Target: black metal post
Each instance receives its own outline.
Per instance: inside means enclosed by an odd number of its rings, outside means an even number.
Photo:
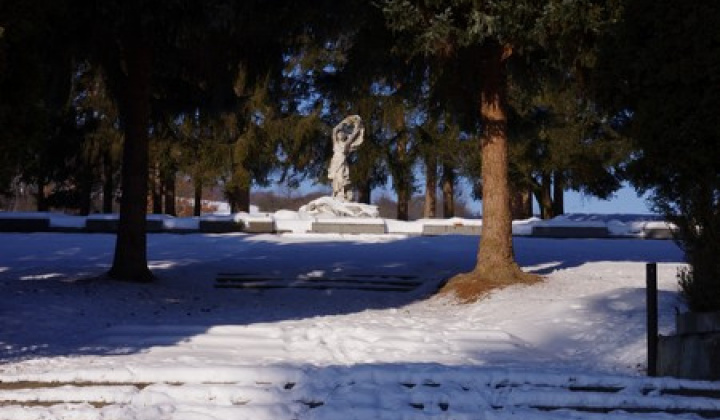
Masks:
[[[658,337],[658,307],[657,284],[657,263],[648,263],[646,266],[646,296],[647,318],[647,372],[648,376],[657,376],[657,359]]]

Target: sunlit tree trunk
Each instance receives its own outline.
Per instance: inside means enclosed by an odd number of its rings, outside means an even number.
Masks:
[[[509,47],[492,43],[482,46],[480,72],[484,80],[480,96],[480,110],[483,127],[483,134],[481,139],[483,202],[482,200],[483,219],[480,244],[477,256],[477,264],[472,272],[458,275],[451,279],[443,289],[444,293],[452,293],[461,300],[468,302],[476,300],[492,288],[516,283],[536,281],[537,277],[523,272],[514,260],[508,167],[507,117],[505,108],[506,100],[507,77],[505,71],[505,62],[512,52]]]

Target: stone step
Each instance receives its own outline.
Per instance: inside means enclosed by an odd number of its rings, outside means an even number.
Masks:
[[[355,290],[386,292],[409,292],[422,285],[424,281],[418,280],[417,276],[385,274],[376,275],[368,274],[350,274],[343,276],[299,276],[295,278],[288,278],[280,276],[267,276],[251,273],[218,273],[215,284],[215,288],[264,289],[297,288],[304,289],[327,290],[332,289]]]
[[[379,372],[375,375],[340,375],[334,383],[326,377],[316,382],[313,375],[306,376],[302,382],[283,380],[249,383],[126,383],[30,382],[0,383],[0,418],[9,419],[35,412],[41,419],[47,413],[56,414],[64,409],[71,413],[79,403],[87,413],[122,406],[126,412],[146,410],[152,404],[173,402],[179,408],[234,418],[276,419],[389,418],[386,414],[416,418],[475,418],[479,412],[494,412],[493,418],[544,418],[541,413],[556,413],[563,418],[572,418],[580,413],[592,413],[581,418],[612,418],[622,412],[622,418],[654,419],[680,415],[707,418],[720,418],[720,386],[657,386],[661,381],[649,386],[643,377],[626,387],[604,383],[575,385],[561,382],[554,384],[496,379],[489,382],[481,380],[468,382],[459,374],[460,381],[454,381],[452,376],[440,375],[437,381],[401,380],[400,375],[383,375]]]

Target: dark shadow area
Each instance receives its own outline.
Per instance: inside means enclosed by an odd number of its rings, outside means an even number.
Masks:
[[[112,259],[115,235],[35,234],[0,234],[0,331],[0,362],[6,363],[41,356],[68,356],[84,354],[129,354],[143,351],[155,345],[173,345],[218,325],[246,325],[341,315],[403,306],[428,298],[445,281],[454,274],[471,270],[475,263],[478,238],[469,236],[399,237],[390,235],[354,240],[349,236],[280,237],[271,235],[148,235],[150,265],[159,280],[152,284],[121,283],[102,278]],[[682,262],[682,253],[671,241],[515,238],[517,262],[542,274],[598,261],[651,262]],[[291,279],[309,275],[412,275],[424,280],[424,284],[411,292],[387,292],[344,290],[301,290],[292,288],[267,290],[214,288],[218,273],[240,272]],[[138,324],[150,330],[156,327],[164,342],[138,340],[137,335],[128,334],[108,340],[113,328]]]
[[[559,328],[552,334],[542,338],[536,345],[547,353],[552,354],[572,366],[583,366],[591,372],[603,367],[616,366],[645,375],[647,371],[647,361],[644,357],[640,362],[631,357],[639,352],[645,355],[647,335],[646,314],[646,290],[641,286],[631,288],[621,288],[583,299],[580,304],[574,304],[566,309],[564,328]],[[659,326],[674,326],[675,311],[683,311],[685,306],[680,299],[678,292],[661,290],[658,293],[658,306],[664,309],[659,312]],[[661,330],[659,334],[667,334],[671,332]],[[639,278],[638,285],[644,284]]]
[[[548,274],[555,270],[566,269],[580,266],[587,263],[600,262],[631,262],[646,263],[650,262],[665,263],[684,263],[684,254],[672,240],[613,239],[560,239],[521,237],[515,237],[514,242],[516,260],[523,267],[543,265],[548,265],[543,268],[532,270],[538,274]]]

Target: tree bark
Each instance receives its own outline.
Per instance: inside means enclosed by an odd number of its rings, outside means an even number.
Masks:
[[[202,182],[199,177],[195,177],[193,181],[194,181],[194,197],[193,216],[197,217],[201,216],[202,210],[202,200],[203,186]]]
[[[358,183],[358,203],[371,204],[371,191],[372,189],[369,181],[362,181]]]
[[[409,214],[410,192],[408,186],[403,183],[399,183],[397,187],[397,219],[406,221],[409,220]]]
[[[147,265],[146,216],[147,207],[149,151],[148,128],[150,113],[150,96],[152,61],[152,52],[150,44],[141,36],[142,31],[138,29],[127,34],[124,40],[126,75],[121,86],[121,108],[125,125],[125,139],[123,149],[122,182],[122,195],[120,205],[120,213],[115,252],[112,266],[109,272],[109,276],[116,279],[135,282],[152,282],[153,276]]]
[[[226,195],[227,195],[232,213],[243,212],[249,212],[250,208],[250,187],[244,188],[246,187],[233,186],[226,191]]]
[[[424,204],[423,217],[428,219],[437,217],[437,176],[438,166],[437,157],[432,156],[425,159],[426,168],[425,181],[426,179],[425,192],[425,199]]]
[[[79,186],[80,191],[79,215],[86,216],[90,214],[92,210],[93,175],[92,170],[92,166],[88,163],[86,163],[86,167],[82,171],[82,180]]]
[[[480,141],[481,145],[482,163],[481,174],[483,182],[482,201],[483,219],[480,244],[477,256],[477,264],[473,271],[455,276],[444,286],[441,292],[453,294],[462,302],[471,302],[478,299],[494,288],[520,283],[527,283],[537,281],[537,276],[522,272],[514,259],[508,168],[508,152],[506,102],[507,76],[505,72],[506,61],[512,53],[511,47],[488,42],[481,47],[480,64],[480,73],[483,79],[480,95],[480,111],[483,127],[483,134]]]
[[[36,210],[39,212],[45,212],[49,211],[49,205],[45,188],[46,188],[46,184],[42,182],[38,182],[37,191],[35,195],[36,201]]]
[[[172,171],[167,172],[169,173],[164,174],[163,178],[164,206],[164,213],[173,216],[177,216],[176,205],[176,174]]]
[[[106,152],[104,157],[103,168],[103,190],[102,213],[108,214],[113,212],[114,198],[114,184],[113,180],[114,170],[109,152]]]
[[[513,220],[523,220],[532,217],[532,194],[529,188],[520,188],[511,194],[511,211]]]
[[[450,165],[444,162],[443,166],[442,181],[443,207],[443,218],[447,219],[455,217],[455,212],[454,189],[456,176],[455,175],[455,169]]]
[[[555,171],[553,175],[553,210],[554,216],[559,216],[565,214],[564,207],[564,200],[565,182],[565,178],[563,173],[559,171]]]
[[[161,173],[159,165],[156,161],[153,167],[152,172],[150,175],[151,183],[152,187],[151,191],[152,207],[152,214],[162,214],[163,210],[163,183],[161,180]]]
[[[551,190],[552,186],[552,179],[550,173],[542,173],[541,179],[536,197],[539,204],[541,217],[544,220],[552,219],[555,215],[553,213],[554,209]]]
[[[407,145],[407,138],[404,134],[397,139],[396,162],[397,168],[393,179],[397,196],[397,220],[409,220],[409,211],[411,196],[410,174],[407,165],[408,158],[406,149]]]

